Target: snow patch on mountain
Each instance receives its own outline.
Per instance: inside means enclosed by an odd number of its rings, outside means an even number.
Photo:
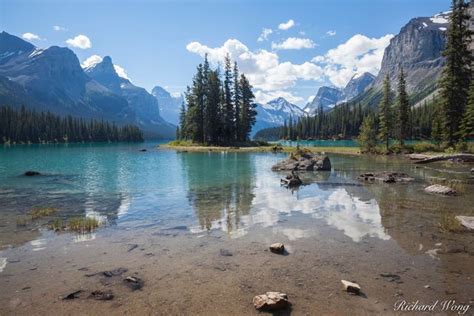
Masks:
[[[303,110],[296,105],[289,102],[285,99],[282,96],[265,104],[257,103],[256,111],[257,111],[256,123],[252,130],[252,136],[258,131],[265,128],[281,126],[287,121],[291,118],[296,119],[306,114]]]
[[[444,16],[438,14],[434,16],[429,19],[434,23],[439,24],[445,24],[449,23],[449,20]]]

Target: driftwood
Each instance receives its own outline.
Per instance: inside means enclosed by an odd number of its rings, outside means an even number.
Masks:
[[[454,159],[459,160],[465,162],[474,162],[474,154],[454,154],[450,155],[441,155],[428,158],[422,160],[418,160],[413,163],[417,164],[422,164],[434,162]]]

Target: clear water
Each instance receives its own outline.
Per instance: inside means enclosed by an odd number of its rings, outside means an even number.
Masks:
[[[90,216],[98,218],[110,228],[123,229],[154,227],[166,228],[181,227],[195,233],[217,229],[224,231],[234,238],[245,235],[251,227],[275,227],[283,231],[290,238],[304,238],[308,232],[301,229],[299,224],[288,224],[288,217],[300,214],[304,222],[323,222],[357,242],[366,237],[374,237],[384,240],[390,239],[383,224],[381,205],[385,205],[391,201],[417,203],[421,201],[436,201],[437,205],[432,211],[444,207],[445,200],[422,193],[422,182],[428,177],[442,174],[440,170],[416,169],[410,162],[382,157],[376,158],[330,155],[334,171],[304,174],[303,179],[306,185],[295,191],[288,190],[280,186],[279,179],[286,174],[271,172],[271,166],[287,154],[218,152],[190,153],[158,149],[155,143],[137,144],[41,145],[0,147],[0,246],[20,243],[34,237],[29,237],[31,227],[18,228],[15,220],[36,206],[50,206],[60,209],[55,216],[65,220],[72,216]],[[407,172],[417,178],[415,183],[403,186],[364,186],[355,180],[360,172],[393,169]],[[472,208],[472,198],[468,195],[451,202],[458,206],[459,211]],[[25,170],[35,170],[44,174],[37,177],[23,177]],[[468,177],[461,171],[451,168],[450,177]],[[52,218],[33,224],[45,227]],[[148,148],[147,152],[141,152],[140,148]]]

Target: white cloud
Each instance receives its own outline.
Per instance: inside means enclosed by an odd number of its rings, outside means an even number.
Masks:
[[[92,67],[101,62],[102,62],[103,58],[101,56],[97,55],[92,55],[86,59],[81,63],[81,67],[84,69],[89,68],[87,67]],[[115,72],[116,72],[118,76],[125,79],[130,80],[124,68],[116,64],[113,64]]]
[[[68,29],[64,27],[56,25],[54,27],[53,25],[53,30],[56,31],[67,31]]]
[[[245,74],[255,89],[256,98],[259,102],[272,99],[278,96],[288,97],[288,101],[297,103],[305,100],[304,99],[293,95],[287,90],[294,86],[300,80],[304,80],[319,81],[323,75],[323,68],[311,62],[305,62],[301,64],[294,64],[290,62],[280,62],[279,57],[276,53],[263,50],[252,51],[245,45],[237,39],[228,39],[222,46],[213,48],[209,47],[198,42],[191,42],[186,46],[187,50],[203,57],[207,54],[209,61],[215,65],[222,63],[226,54],[229,54],[230,58],[238,63],[241,72]]]
[[[290,62],[279,62],[279,56],[275,53],[264,50],[250,51],[247,46],[235,39],[229,39],[221,47],[211,48],[197,42],[192,42],[187,45],[187,50],[203,57],[208,54],[209,61],[215,64],[222,63],[227,52],[232,60],[236,60],[242,73],[245,73],[252,85],[257,89],[268,91],[282,90],[290,88],[299,80],[319,80],[323,72],[321,67],[310,62],[306,62],[301,64],[294,64]]]
[[[86,59],[81,63],[81,67],[83,68],[87,68],[95,65],[101,62],[103,58],[101,56],[97,55],[92,55]]]
[[[66,42],[69,46],[82,49],[87,49],[92,47],[91,41],[90,40],[87,36],[80,34],[73,38],[66,40]]]
[[[263,29],[258,39],[256,40],[259,42],[265,41],[267,40],[269,35],[273,33],[273,30],[268,28],[263,28]]]
[[[331,36],[335,36],[336,35],[336,31],[334,30],[330,30],[326,32],[326,35]]]
[[[25,32],[27,33],[22,34],[22,38],[26,40],[32,41],[33,40],[38,40],[42,39],[37,35],[29,32]]]
[[[114,64],[114,68],[118,76],[125,79],[130,80],[130,79],[127,74],[124,68],[118,65]]]
[[[317,45],[310,39],[306,38],[299,38],[292,37],[288,38],[284,41],[280,43],[272,43],[272,49],[279,50],[277,49],[284,50],[297,50],[307,48],[313,48]]]
[[[308,103],[312,102],[315,96],[316,95],[311,95],[307,98],[306,103]]]
[[[324,68],[324,73],[333,84],[338,87],[342,87],[346,85],[350,78],[357,73],[369,72],[375,75],[379,72],[385,48],[388,46],[393,35],[389,34],[379,38],[370,38],[360,34],[356,34],[344,43],[329,51],[323,56],[317,56],[312,59],[312,62],[318,64]]]
[[[294,20],[291,19],[287,21],[287,22],[279,24],[278,28],[281,30],[287,30],[294,26],[295,24]]]

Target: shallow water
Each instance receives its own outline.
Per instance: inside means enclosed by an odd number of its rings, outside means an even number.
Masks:
[[[26,313],[33,311],[46,314],[50,307],[59,308],[58,313],[80,313],[88,310],[87,298],[65,303],[56,297],[75,288],[89,289],[97,287],[114,289],[117,298],[111,302],[93,302],[94,310],[120,314],[125,312],[152,313],[159,307],[160,313],[245,314],[252,312],[251,297],[263,291],[276,290],[288,292],[294,314],[323,312],[344,313],[355,310],[361,313],[393,312],[393,303],[402,296],[411,299],[454,298],[467,304],[474,298],[474,286],[471,279],[474,272],[473,233],[445,233],[438,226],[446,214],[474,215],[474,198],[469,166],[443,163],[417,168],[410,162],[395,158],[330,155],[333,170],[329,172],[312,172],[302,175],[304,186],[294,192],[280,186],[279,180],[285,173],[271,172],[271,166],[286,154],[213,152],[191,153],[157,149],[153,143],[139,144],[18,146],[0,148],[0,250],[0,287],[10,286],[18,292],[0,292],[0,311]],[[85,277],[85,271],[100,271],[123,266],[144,278],[147,285],[138,293],[127,292],[120,283]],[[91,216],[101,220],[103,227],[91,234],[53,233],[47,224],[57,217],[65,220],[73,216]],[[395,169],[416,177],[415,182],[408,184],[361,184],[355,179],[360,172]],[[466,183],[457,197],[434,196],[422,192],[431,177],[457,178]],[[51,206],[59,209],[52,217],[28,222],[25,228],[16,224],[33,206]],[[366,289],[368,300],[362,303],[340,291],[340,278],[358,281]],[[276,256],[265,251],[269,243],[283,241],[289,251],[289,256]],[[389,272],[400,275],[403,283],[386,281],[380,274]],[[44,175],[36,177],[21,176],[27,170],[38,170]],[[220,249],[230,250],[232,256],[220,256]]]

